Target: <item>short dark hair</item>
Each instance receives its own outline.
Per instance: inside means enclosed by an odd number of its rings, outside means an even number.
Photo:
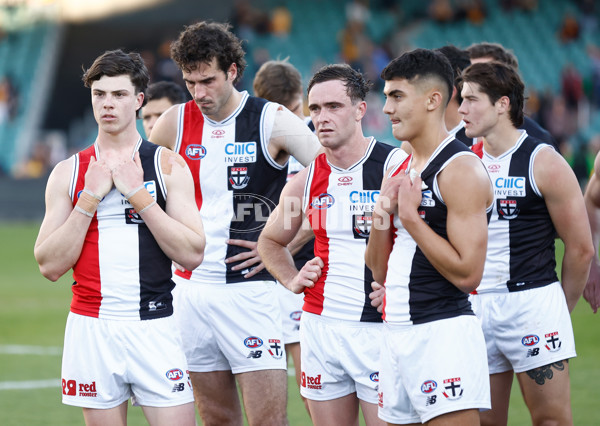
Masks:
[[[454,72],[455,77],[460,75],[464,69],[468,67],[471,63],[469,54],[466,50],[460,49],[453,45],[448,45],[435,49],[435,50],[443,54],[449,61],[451,65]],[[456,99],[459,104],[462,102],[462,98],[458,89],[456,78],[454,80],[454,86],[457,90]]]
[[[300,72],[291,64],[285,60],[271,60],[266,62],[260,67],[255,76],[253,83],[253,89],[256,96],[278,103],[287,107],[295,100],[298,95],[302,95],[302,81]]]
[[[523,123],[524,85],[517,71],[514,67],[508,65],[500,62],[489,62],[487,63],[476,63],[465,69],[459,79],[459,86],[462,91],[463,83],[474,83],[479,85],[481,91],[488,96],[492,104],[496,103],[501,97],[506,96],[510,102],[510,107],[509,116],[512,123],[518,129]]]
[[[137,93],[145,91],[148,85],[149,79],[149,74],[142,58],[138,53],[134,52],[126,53],[118,48],[117,50],[107,51],[95,59],[92,65],[86,71],[84,68],[84,73],[82,79],[86,87],[90,88],[93,82],[98,80],[104,76],[112,77],[122,75],[129,75]]]
[[[308,83],[307,93],[310,93],[312,87],[316,84],[334,80],[340,80],[346,88],[346,92],[352,103],[356,103],[358,101],[364,101],[370,89],[371,83],[364,78],[363,74],[357,71],[347,64],[331,64],[323,67],[316,72]]]
[[[85,87],[90,88],[95,81],[99,80],[104,76],[112,77],[116,76],[125,75],[129,76],[137,94],[141,92],[145,92],[149,82],[149,73],[141,55],[135,52],[126,53],[120,49],[117,50],[107,51],[95,59],[92,65],[86,71],[84,68],[84,73],[82,77]],[[147,102],[144,96],[142,107]]]
[[[469,54],[471,59],[485,58],[489,57],[495,61],[500,62],[518,69],[518,61],[516,56],[513,51],[504,47],[498,43],[481,42],[473,44],[466,49]]]
[[[235,84],[241,77],[246,67],[245,53],[242,47],[242,43],[230,30],[230,24],[203,21],[185,27],[184,31],[179,35],[178,39],[171,44],[171,56],[181,70],[189,72],[195,70],[200,63],[208,64],[215,58],[219,69],[226,73],[234,62],[237,67],[237,75],[233,83]]]
[[[432,50],[419,48],[405,53],[391,61],[381,72],[381,78],[386,81],[389,81],[397,78],[411,81],[430,78],[437,78],[443,83],[447,90],[445,106],[447,105],[452,95],[453,88],[454,74],[450,61],[441,52]]]
[[[149,85],[146,94],[147,101],[157,100],[159,99],[166,98],[173,104],[185,103],[187,101],[187,97],[186,93],[181,86],[171,81],[160,81]]]

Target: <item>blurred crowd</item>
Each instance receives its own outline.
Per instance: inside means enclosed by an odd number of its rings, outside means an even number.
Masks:
[[[4,123],[12,121],[16,116],[18,110],[19,96],[18,90],[13,82],[13,79],[8,75],[0,76],[0,125]]]
[[[361,71],[374,85],[367,99],[369,107],[363,124],[374,134],[389,134],[389,123],[381,112],[383,105],[381,71],[390,60],[413,47],[404,30],[412,22],[425,19],[442,24],[466,20],[475,25],[483,25],[487,17],[486,2],[482,0],[432,0],[417,10],[406,11],[406,5],[390,0],[350,0],[345,5],[345,24],[334,41],[338,47],[337,62],[344,62]],[[570,63],[562,69],[561,86],[540,92],[528,87],[527,114],[550,132],[560,144],[561,151],[573,167],[582,185],[586,182],[592,167],[594,157],[600,146],[600,134],[585,132],[596,112],[600,113],[600,47],[590,44],[588,50],[591,72],[583,74]],[[250,46],[257,37],[276,37],[284,42],[292,33],[295,18],[284,2],[272,9],[262,9],[247,0],[237,0],[229,20],[236,34]],[[575,0],[579,12],[566,14],[555,36],[565,45],[598,31],[598,5],[592,0]],[[170,57],[170,39],[166,39],[155,48],[140,51],[151,74],[151,82],[172,81],[184,87],[180,72]],[[16,110],[15,104],[18,97],[8,78],[0,76],[0,123],[9,119]],[[395,25],[393,31],[377,40],[373,39],[367,27],[375,9],[395,17],[399,25]],[[246,57],[249,62],[247,73],[239,83],[240,89],[250,90],[254,71],[263,63],[272,59],[266,49],[258,49]],[[504,11],[517,10],[534,12],[541,6],[537,0],[500,0],[499,5]],[[34,148],[26,163],[18,167],[19,176],[39,175],[26,170],[40,170],[39,167],[28,167],[36,157],[47,159],[51,156],[42,154],[46,141],[42,139]],[[315,70],[325,64],[320,60],[312,65]],[[41,168],[43,175],[52,164]],[[303,76],[306,80],[311,76]]]

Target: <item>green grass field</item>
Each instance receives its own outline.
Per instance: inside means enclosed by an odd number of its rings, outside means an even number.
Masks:
[[[39,224],[0,224],[0,353],[0,426],[23,425],[83,425],[81,409],[62,405],[59,383],[61,358],[59,349],[62,345],[64,327],[69,307],[71,278],[69,273],[56,283],[45,280],[39,272],[33,256],[33,247]],[[600,380],[600,317],[594,316],[586,302],[581,300],[572,316],[577,344],[578,357],[570,362],[573,412],[575,425],[600,425],[599,394],[597,384]],[[290,396],[288,406],[289,421],[292,426],[302,426],[311,424],[298,395],[295,382],[289,377]],[[511,401],[509,425],[525,425],[531,422],[515,381]],[[134,407],[129,409],[129,425],[147,425],[140,408]],[[21,354],[24,348],[40,354]]]

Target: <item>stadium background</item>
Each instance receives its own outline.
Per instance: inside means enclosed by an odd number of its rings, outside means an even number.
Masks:
[[[440,0],[418,1],[371,0],[259,0],[255,1],[157,0],[0,0],[0,293],[3,306],[0,310],[0,424],[81,424],[80,410],[61,406],[57,380],[60,364],[59,352],[69,298],[70,277],[64,277],[55,285],[49,285],[39,274],[32,255],[33,242],[44,210],[43,195],[48,173],[56,162],[93,142],[96,130],[88,93],[81,81],[82,67],[88,67],[96,56],[107,50],[119,48],[141,52],[152,73],[152,81],[171,80],[181,83],[180,75],[168,57],[169,43],[185,25],[201,20],[228,21],[245,44],[248,67],[238,88],[251,91],[252,77],[260,64],[269,59],[287,58],[301,71],[305,84],[316,69],[325,63],[348,62],[368,75],[375,86],[368,99],[369,113],[364,122],[365,132],[393,144],[389,123],[381,110],[383,103],[379,71],[394,57],[413,47],[436,48],[450,43],[462,48],[479,41],[499,42],[516,53],[528,93],[527,113],[552,132],[584,187],[600,144],[600,6],[594,0]],[[576,424],[597,424],[600,420],[597,408],[597,386],[600,370],[595,362],[600,354],[600,326],[583,300],[573,315],[580,357],[573,361],[573,405]],[[529,423],[517,390],[511,410],[511,424]],[[308,424],[300,403],[291,398],[291,425]],[[138,410],[132,410],[131,424],[145,424]]]

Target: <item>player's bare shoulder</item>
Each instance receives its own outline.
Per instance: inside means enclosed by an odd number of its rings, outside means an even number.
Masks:
[[[172,106],[161,115],[157,120],[150,135],[148,135],[148,140],[158,145],[164,146],[169,149],[174,149],[178,131],[180,104],[177,104]]]
[[[493,190],[490,178],[481,160],[475,155],[468,154],[466,155],[461,155],[451,161],[448,165],[440,174],[438,180],[443,197],[446,198],[448,193],[457,194],[464,194],[470,198],[478,194],[485,197],[489,205],[493,199]]]
[[[166,149],[162,149],[160,155],[160,164],[163,174],[170,176],[174,174],[181,173],[189,173],[189,169],[185,161],[181,155],[170,150]]]

